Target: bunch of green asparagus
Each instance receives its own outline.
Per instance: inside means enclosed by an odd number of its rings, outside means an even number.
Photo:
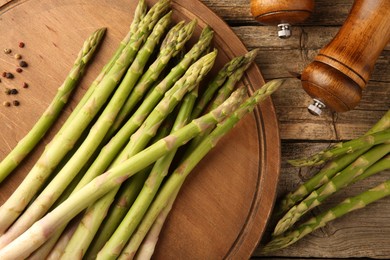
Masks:
[[[71,114],[50,142],[26,177],[0,209],[0,259],[30,259],[129,258],[140,256],[150,259],[165,220],[187,176],[197,164],[238,121],[255,108],[257,104],[269,96],[282,84],[283,80],[272,80],[249,96],[245,87],[235,87],[254,60],[257,50],[233,58],[214,75],[206,77],[214,66],[218,51],[212,48],[213,30],[207,25],[191,47],[189,43],[198,21],[173,23],[169,0],[161,0],[149,7],[141,0],[134,11],[134,17],[128,33],[109,62],[104,67]],[[99,29],[87,39],[68,77],[50,106],[30,132],[0,164],[0,181],[7,177],[34,148],[59,115],[103,35],[106,29]],[[185,153],[175,153],[180,146]]]
[[[350,212],[364,207],[369,204],[390,195],[390,180],[380,184],[354,197],[348,198],[332,208],[309,219],[300,225],[296,225],[303,216],[312,209],[319,205],[338,191],[354,183],[386,170],[390,169],[390,109],[371,129],[362,136],[352,140],[339,143],[310,157],[288,161],[293,165],[299,167],[303,166],[318,165],[327,162],[325,166],[309,180],[301,185],[293,192],[288,193],[277,205],[276,215],[281,216],[273,232],[273,237],[269,243],[264,246],[263,251],[266,252],[277,250],[289,246],[315,230],[325,225],[329,222]]]

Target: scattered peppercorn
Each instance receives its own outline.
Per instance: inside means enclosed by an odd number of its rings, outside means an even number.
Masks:
[[[16,89],[11,89],[10,92],[11,95],[15,95],[18,94],[18,90]]]
[[[13,51],[11,49],[7,48],[5,48],[4,51],[5,54],[9,54]]]
[[[26,61],[22,60],[19,62],[20,67],[27,67],[28,65],[28,63]]]
[[[14,78],[14,75],[12,73],[8,72],[6,72],[6,76],[5,77],[10,79]]]
[[[25,47],[25,43],[23,42],[19,42],[19,46],[20,48],[24,48]]]
[[[4,77],[6,77],[7,73],[8,72],[3,72],[2,75]]]
[[[8,107],[12,104],[8,101],[4,101],[3,104],[5,107]]]
[[[14,57],[14,58],[19,60],[20,59],[23,57],[19,54],[15,54]]]
[[[15,106],[19,106],[20,104],[21,103],[17,100],[15,100],[11,103]]]
[[[23,84],[23,88],[28,88],[29,87],[28,83],[24,82]]]
[[[24,70],[23,69],[18,67],[16,70],[16,72],[20,73]]]
[[[11,93],[11,89],[10,88],[6,88],[4,91],[5,94],[10,95]]]

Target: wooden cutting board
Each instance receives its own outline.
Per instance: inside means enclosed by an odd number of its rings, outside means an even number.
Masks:
[[[277,120],[271,99],[267,99],[254,112],[239,123],[198,166],[187,180],[177,200],[161,235],[155,257],[159,259],[216,259],[227,258],[242,259],[249,258],[261,238],[274,201],[280,165],[280,143]],[[27,173],[46,145],[54,135],[98,73],[114,52],[120,41],[127,32],[137,0],[16,0],[10,1],[2,0],[0,10],[0,49],[11,48],[16,53],[20,53],[30,66],[21,73],[16,73],[13,80],[3,79],[0,85],[2,91],[7,86],[13,86],[19,90],[19,94],[11,97],[0,92],[0,102],[15,99],[20,100],[20,106],[0,107],[0,159],[4,157],[29,130],[48,105],[67,74],[83,42],[92,31],[100,27],[107,27],[107,34],[99,51],[59,121],[34,151],[16,171],[0,185],[0,205],[6,200]],[[214,45],[219,51],[217,61],[213,70],[215,72],[232,57],[246,53],[246,48],[226,24],[201,2],[192,0],[175,0],[172,5],[175,21],[197,19],[198,23],[192,42],[196,40],[202,28],[208,23],[215,31]],[[242,83],[247,85],[250,92],[260,87],[265,82],[257,66],[252,66],[247,72]],[[2,71],[14,70],[16,62],[14,58],[1,52],[0,67]],[[22,82],[28,82],[29,88],[25,89],[21,88]],[[18,48],[19,41],[25,42],[25,48]],[[156,0],[149,0],[148,5],[153,4]]]

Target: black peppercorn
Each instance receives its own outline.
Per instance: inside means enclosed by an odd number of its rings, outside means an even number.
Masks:
[[[28,63],[26,61],[22,60],[19,62],[19,66],[22,67],[27,67],[28,65]]]

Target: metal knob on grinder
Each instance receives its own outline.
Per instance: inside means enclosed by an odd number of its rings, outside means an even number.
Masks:
[[[390,40],[390,0],[355,0],[351,10],[345,22],[336,35],[318,54],[310,64],[306,67],[301,75],[301,80],[304,90],[314,99],[314,103],[309,106],[309,111],[315,114],[320,114],[323,107],[325,106],[336,112],[343,112],[351,110],[360,102],[363,90],[365,89],[379,55]]]
[[[279,38],[287,38],[291,36],[291,24],[295,24],[300,23],[304,21],[312,14],[314,7],[314,0],[288,1],[290,0],[251,0],[250,4],[252,16],[258,21],[263,24],[272,25],[277,25],[279,29],[278,34]]]

